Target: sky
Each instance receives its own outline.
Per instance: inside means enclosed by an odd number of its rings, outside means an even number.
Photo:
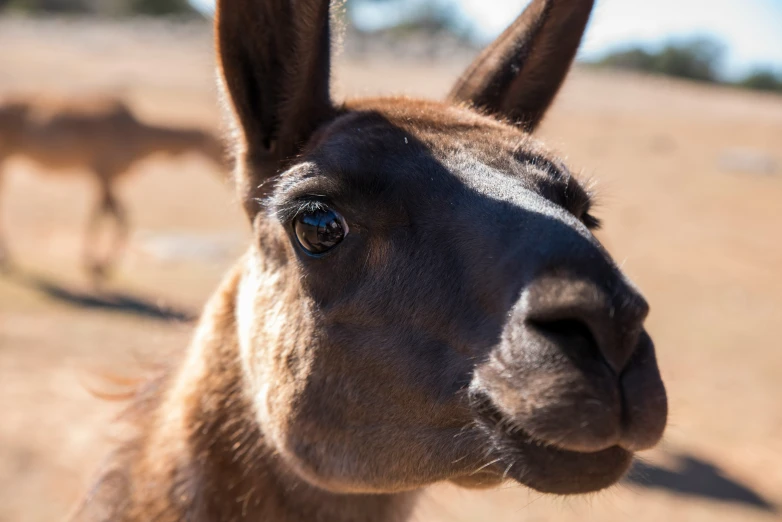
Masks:
[[[658,46],[668,40],[697,35],[714,37],[726,45],[725,76],[735,78],[758,66],[769,67],[782,73],[782,0],[597,0],[596,7],[582,45],[579,57],[586,59],[597,57],[610,49],[633,43],[641,43],[651,47]],[[530,0],[388,0],[384,2],[373,2],[374,7],[386,4],[387,11],[377,7],[373,11],[354,11],[354,21],[368,29],[385,25],[394,20],[400,20],[424,3],[452,10],[463,30],[478,42],[488,42],[505,28],[528,4]],[[190,0],[196,5],[207,10],[211,8],[211,0]]]

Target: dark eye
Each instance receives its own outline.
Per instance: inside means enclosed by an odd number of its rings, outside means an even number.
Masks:
[[[302,211],[294,219],[294,230],[300,246],[308,253],[312,255],[317,255],[325,253],[341,242],[349,231],[343,218],[336,212],[326,207]]]

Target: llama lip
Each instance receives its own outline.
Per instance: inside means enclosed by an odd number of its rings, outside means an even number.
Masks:
[[[618,446],[612,446],[596,452],[581,452],[559,448],[549,442],[536,439],[512,423],[494,406],[489,398],[481,393],[473,396],[473,408],[477,415],[478,424],[484,433],[490,440],[495,452],[501,458],[496,465],[503,475],[531,488],[545,493],[564,494],[577,494],[597,491],[615,484],[629,468],[633,457],[633,453]]]

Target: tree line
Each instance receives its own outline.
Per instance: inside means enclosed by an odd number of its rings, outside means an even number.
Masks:
[[[668,42],[656,51],[640,45],[632,45],[611,51],[591,63],[592,65],[637,71],[647,73],[674,77],[701,82],[732,85],[741,88],[782,93],[782,74],[769,67],[757,67],[736,80],[726,80],[721,73],[721,66],[723,62],[725,47],[720,43],[712,39],[698,37],[689,39]]]

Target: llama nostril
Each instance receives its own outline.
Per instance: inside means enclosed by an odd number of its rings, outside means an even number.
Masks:
[[[592,332],[586,323],[578,319],[572,318],[570,319],[566,318],[551,320],[543,320],[531,318],[527,320],[528,324],[546,337],[556,340],[559,345],[567,345],[569,351],[573,352],[581,350],[592,352],[599,351],[599,346]]]
[[[648,312],[648,306],[641,296],[629,291],[619,299],[609,299],[607,293],[588,281],[560,280],[539,282],[531,287],[527,298],[526,322],[528,326],[555,342],[560,349],[570,356],[585,355],[601,358],[617,376],[621,374],[635,350],[644,320]]]
[[[631,354],[628,350],[623,350],[615,344],[621,342],[611,330],[609,321],[587,316],[592,314],[584,314],[584,318],[568,317],[552,319],[529,318],[526,324],[553,342],[570,357],[601,358],[616,376],[620,375]],[[567,313],[572,313],[572,309],[568,309]]]

